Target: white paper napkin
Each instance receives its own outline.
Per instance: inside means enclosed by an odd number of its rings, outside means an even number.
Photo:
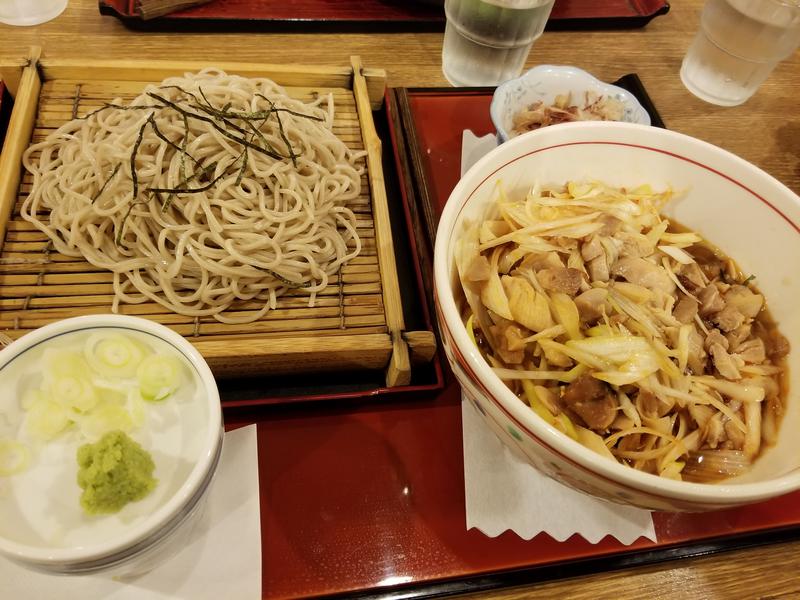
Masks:
[[[627,546],[642,536],[656,542],[654,525],[649,511],[619,505],[592,497],[571,489],[542,474],[511,452],[486,425],[471,403],[464,398],[462,405],[465,488],[467,529],[477,528],[489,537],[495,537],[507,530],[513,531],[523,539],[529,540],[541,533],[546,533],[558,541],[563,541],[577,533],[593,544],[609,534]]]
[[[577,533],[593,544],[610,534],[626,546],[642,536],[656,542],[654,525],[649,511],[619,505],[594,498],[573,490],[540,473],[509,451],[506,447],[482,421],[481,417],[469,401],[462,399],[462,410],[467,528],[476,528],[492,538],[510,529],[527,541],[540,533],[546,533],[558,541],[563,541]],[[476,136],[468,129],[462,134],[462,174],[483,156],[498,145],[494,135]]]
[[[261,543],[256,426],[252,425],[225,434],[221,459],[205,508],[205,513],[182,550],[162,565],[142,576],[122,583],[101,575],[81,576],[53,576],[30,571],[0,557],[0,597],[7,599],[30,598],[69,600],[217,600],[223,598],[234,598],[238,600],[257,600],[261,598]]]
[[[497,137],[493,134],[488,134],[479,138],[470,130],[464,130],[462,134],[461,174],[463,176],[470,167],[486,154],[497,146]]]

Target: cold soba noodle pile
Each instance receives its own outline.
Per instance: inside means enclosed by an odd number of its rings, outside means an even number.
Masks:
[[[765,312],[764,298],[730,260],[703,242],[699,235],[676,228],[658,214],[671,193],[656,193],[647,187],[630,190],[613,189],[602,184],[568,184],[564,189],[532,189],[524,199],[506,199],[501,188],[485,219],[468,230],[457,248],[457,264],[466,300],[464,308],[467,329],[499,377],[544,420],[595,451],[634,468],[673,479],[712,481],[743,473],[757,456],[762,446],[774,442],[783,408],[783,358],[790,349]]]
[[[81,119],[72,120],[26,151],[23,165],[35,176],[32,189],[22,208],[22,216],[48,235],[57,251],[68,256],[83,256],[93,265],[114,271],[115,312],[119,302],[140,303],[152,300],[180,314],[195,317],[210,315],[225,323],[252,322],[276,306],[276,297],[290,288],[302,289],[310,295],[310,304],[332,275],[361,250],[354,215],[346,204],[359,196],[361,168],[357,163],[360,157],[333,134],[333,99],[324,96],[309,105],[289,97],[283,89],[268,79],[247,79],[211,69],[170,79],[148,88],[128,105],[110,104]],[[246,313],[229,314],[237,301],[256,301],[260,309]]]

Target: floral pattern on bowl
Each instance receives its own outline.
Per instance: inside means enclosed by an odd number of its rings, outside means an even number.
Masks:
[[[601,96],[614,98],[623,104],[623,114],[622,121],[647,125],[651,124],[650,116],[633,94],[619,87],[602,82],[584,70],[575,67],[542,65],[531,69],[519,77],[500,84],[495,91],[490,108],[490,115],[497,132],[498,142],[502,143],[513,137],[512,130],[513,116],[521,110],[538,101],[551,105],[559,95],[570,93],[574,99],[583,97],[585,92],[594,92]]]

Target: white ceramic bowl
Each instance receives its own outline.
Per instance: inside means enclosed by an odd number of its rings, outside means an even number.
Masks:
[[[79,503],[80,489],[77,484],[76,448],[81,442],[62,436],[42,447],[29,468],[20,474],[0,479],[0,553],[25,567],[52,573],[76,573],[103,572],[117,575],[139,573],[170,555],[196,524],[218,463],[222,446],[222,421],[219,395],[213,375],[201,355],[183,337],[163,326],[141,318],[115,315],[99,315],[66,319],[32,331],[0,351],[0,413],[5,417],[0,423],[0,438],[24,438],[19,400],[26,387],[36,386],[36,368],[46,347],[69,342],[91,331],[119,330],[158,351],[167,351],[177,355],[183,366],[185,382],[172,397],[148,407],[145,424],[130,433],[154,458],[158,485],[146,498],[126,505],[117,515],[84,516]]]
[[[701,511],[756,502],[800,489],[800,350],[800,311],[796,310],[800,289],[800,197],[765,172],[720,148],[678,133],[648,126],[608,122],[581,122],[546,128],[510,140],[485,156],[466,173],[452,193],[440,220],[435,247],[434,270],[437,311],[446,355],[467,397],[476,405],[488,424],[508,446],[539,470],[572,487],[603,498],[656,510]],[[534,183],[561,185],[570,180],[597,180],[616,186],[634,186],[647,183],[659,190],[669,186],[686,193],[668,205],[664,213],[700,233],[736,260],[746,273],[753,273],[782,332],[796,348],[789,355],[789,397],[777,444],[765,450],[748,473],[716,485],[675,481],[640,472],[599,456],[545,423],[515,396],[492,371],[469,338],[459,316],[454,296],[460,285],[454,263],[454,247],[467,221],[481,216],[500,179],[508,196],[523,194]]]
[[[490,108],[490,115],[497,132],[499,144],[515,136],[511,132],[513,128],[513,118],[516,113],[537,101],[541,101],[548,105],[552,104],[559,95],[571,93],[574,102],[581,102],[586,92],[594,92],[602,96],[615,98],[624,105],[622,121],[647,125],[651,123],[650,116],[634,95],[622,88],[601,81],[582,69],[566,66],[541,65],[531,69],[519,77],[500,84],[495,90]]]

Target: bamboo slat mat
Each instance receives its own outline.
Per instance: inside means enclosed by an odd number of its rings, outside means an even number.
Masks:
[[[299,291],[290,291],[278,298],[277,307],[256,322],[242,325],[223,324],[210,317],[195,318],[178,315],[153,302],[133,305],[120,304],[119,313],[147,318],[164,324],[195,341],[258,338],[284,338],[387,333],[368,177],[362,177],[362,196],[348,204],[357,217],[357,230],[362,242],[362,252],[331,278],[328,287],[317,295],[314,305],[309,307],[309,296]],[[24,172],[0,259],[0,330],[13,340],[35,328],[66,317],[110,312],[113,295],[111,273],[93,266],[81,258],[64,256],[53,250],[46,236],[20,217],[19,208],[32,187],[32,175]],[[128,103],[151,82],[50,80],[42,85],[32,143],[40,141],[56,128],[74,117],[82,116],[112,100]],[[286,90],[292,96],[308,102],[319,94],[333,94],[335,111],[334,133],[355,151],[364,149],[353,90],[339,88],[315,88],[293,87]],[[232,307],[231,314],[256,311],[260,304],[242,301]]]

